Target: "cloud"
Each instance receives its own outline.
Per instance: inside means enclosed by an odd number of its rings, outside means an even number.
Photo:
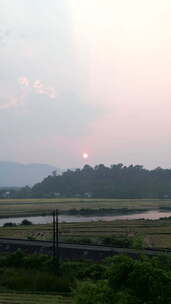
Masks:
[[[0,110],[3,110],[13,108],[19,105],[22,105],[23,103],[22,96],[20,97],[11,97],[6,103],[0,104]]]
[[[18,81],[18,83],[22,86],[22,90],[21,90],[13,96],[9,96],[8,93],[9,92],[13,90],[11,89],[9,90],[5,89],[5,96],[3,97],[1,97],[2,103],[0,101],[0,110],[5,110],[18,107],[20,106],[24,106],[24,100],[27,95],[28,95],[28,91],[24,88],[29,88],[29,81],[27,77],[20,77]]]
[[[55,88],[51,87],[52,86],[47,86],[42,82],[40,80],[36,80],[32,82],[25,76],[21,76],[18,80],[18,84],[19,84],[21,89],[20,92],[13,97],[8,97],[1,99],[3,100],[1,104],[0,102],[0,110],[5,110],[13,108],[20,106],[24,106],[24,100],[29,94],[29,93],[33,91],[35,93],[40,95],[44,95],[52,99],[56,98],[56,92]]]
[[[54,87],[49,86],[45,85],[42,81],[38,80],[36,80],[32,82],[25,76],[21,76],[23,77],[20,77],[18,82],[22,87],[26,87],[30,88],[36,93],[42,95],[46,95],[50,98],[52,99],[56,98],[56,91]]]
[[[29,86],[29,82],[28,78],[24,76],[25,77],[20,77],[19,80],[19,84],[22,86],[28,87]]]
[[[35,91],[35,92],[39,94],[43,94],[48,96],[53,99],[54,98],[56,97],[56,93],[54,88],[49,86],[45,86],[40,80],[37,80],[33,83],[32,87]]]

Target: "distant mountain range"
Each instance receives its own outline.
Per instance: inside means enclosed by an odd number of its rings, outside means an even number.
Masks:
[[[0,187],[21,187],[27,185],[31,186],[35,184],[36,183],[40,182],[46,177],[51,174],[52,174],[52,171],[57,170],[58,173],[59,171],[56,167],[46,164],[37,164],[39,163],[31,164],[23,164],[15,162],[12,162],[0,161]]]

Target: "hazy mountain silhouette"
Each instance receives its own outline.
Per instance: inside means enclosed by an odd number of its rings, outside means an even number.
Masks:
[[[10,187],[14,186],[18,187],[28,185],[30,186],[38,182],[42,181],[42,179],[46,177],[52,173],[52,171],[56,170],[56,167],[46,164],[36,164],[38,163],[32,164],[23,164],[15,162],[12,162],[0,161],[0,187]]]

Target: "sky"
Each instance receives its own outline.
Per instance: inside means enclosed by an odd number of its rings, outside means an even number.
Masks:
[[[25,163],[47,163],[62,168],[71,168],[82,167],[86,163],[94,165],[101,163],[108,165],[116,163],[122,163],[126,165],[139,164],[147,168],[153,168],[160,166],[166,168],[171,168],[171,36],[171,0],[164,0],[85,0],[28,0],[0,0],[0,161],[15,161]],[[83,159],[83,153],[87,153],[89,158]]]

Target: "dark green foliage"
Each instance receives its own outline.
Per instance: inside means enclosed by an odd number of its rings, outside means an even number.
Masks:
[[[36,254],[27,256],[19,249],[14,253],[3,256],[2,254],[0,257],[0,267],[4,267],[2,266],[9,267],[13,267],[30,269],[45,270],[53,269],[53,259],[50,257],[46,255],[40,255]]]
[[[32,222],[26,219],[24,219],[21,223],[21,225],[32,225]]]
[[[86,262],[70,261],[65,261],[67,262],[63,262],[60,266],[60,270],[63,275],[69,277],[73,280],[74,279],[78,279],[80,280],[87,277],[87,275],[86,273],[88,268],[91,264],[90,262]]]
[[[7,266],[14,267],[12,266],[17,267],[19,267],[23,265],[24,253],[19,249],[14,253],[10,254],[6,256],[3,262],[3,264],[1,264],[2,262],[0,258],[0,266]]]
[[[158,257],[153,257],[150,261],[154,267],[166,270],[167,271],[171,271],[171,255],[166,254],[162,254],[160,255],[156,256]],[[149,259],[147,259],[148,260],[149,262]]]
[[[16,225],[16,223],[8,222],[6,223],[4,223],[3,227],[15,227]]]
[[[105,284],[101,288],[101,292],[99,289],[100,283],[105,281],[99,281],[104,278],[100,278],[96,283],[88,282],[83,282],[81,285],[79,284],[75,292],[75,304],[84,303],[96,303],[103,304],[107,303],[114,304],[171,304],[171,273],[169,269],[166,269],[166,264],[171,261],[165,257],[161,257],[153,259],[145,258],[139,261],[136,261],[129,257],[125,256],[117,256],[109,258],[105,259],[106,273],[105,275],[106,279]],[[106,300],[106,294],[109,295]]]
[[[5,269],[3,273],[0,278],[0,286],[5,287],[9,289],[16,290],[27,290],[38,291],[69,292],[70,290],[70,283],[68,279],[67,278],[59,277],[56,275],[52,273],[48,272],[44,272],[36,270],[32,270],[18,269],[14,268],[16,269]]]
[[[82,169],[68,170],[61,175],[52,175],[47,177],[40,183],[36,184],[26,192],[24,188],[13,193],[13,197],[54,197],[54,193],[60,193],[60,196],[65,197],[82,197],[105,198],[171,198],[171,169],[167,169],[157,168],[153,170],[149,170],[145,169],[141,166],[137,165],[124,166],[123,164],[115,164],[110,167],[108,167],[101,164],[94,167],[94,168],[86,164]],[[89,212],[82,209],[82,214],[86,214]]]
[[[154,268],[151,263],[147,262],[136,262],[131,273],[129,273],[128,277],[127,286],[131,288],[134,291],[135,295],[143,301],[149,303],[151,302],[157,304],[171,303],[171,273],[163,271],[162,269]]]
[[[107,236],[102,239],[101,243],[105,245],[109,245],[122,248],[122,247],[125,248],[132,248],[132,238],[126,237],[119,237],[113,236],[109,237],[111,236]]]
[[[112,290],[108,287],[108,285],[106,281],[100,281],[95,284],[95,283],[88,281],[87,282],[79,283],[77,289],[74,293],[74,303],[77,304],[108,304],[112,303],[113,294]]]
[[[19,249],[16,253],[3,256],[0,256],[0,289],[3,288],[14,290],[32,291],[67,292],[73,291],[74,303],[77,304],[142,304],[171,304],[171,256],[167,255],[162,255],[150,258],[143,256],[139,260],[135,260],[127,256],[115,256],[107,258],[102,263],[97,263],[85,261],[69,261],[61,262],[57,271],[55,271],[55,265],[52,258],[44,255],[25,256]]]
[[[87,267],[86,273],[85,271],[85,275],[88,279],[89,278],[93,280],[101,280],[105,279],[106,273],[106,267],[104,265],[100,264],[94,264]]]
[[[134,262],[131,258],[127,257],[124,258],[124,259],[119,262],[119,258],[118,261],[118,262],[113,263],[109,269],[107,275],[109,283],[109,286],[116,291],[124,288],[128,288],[127,283],[129,276],[133,270],[134,266]],[[116,260],[117,262],[117,259]]]

